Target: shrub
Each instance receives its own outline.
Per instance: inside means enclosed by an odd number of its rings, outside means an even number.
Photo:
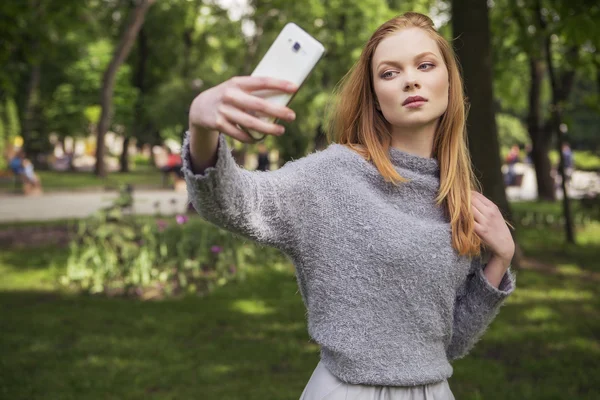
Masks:
[[[94,294],[137,296],[147,298],[181,294],[185,292],[203,294],[234,279],[242,279],[246,254],[253,251],[242,240],[199,219],[189,220],[187,216],[181,215],[168,219],[147,218],[143,219],[124,214],[122,207],[112,207],[79,224],[75,239],[71,242],[66,274],[61,279],[61,284]]]

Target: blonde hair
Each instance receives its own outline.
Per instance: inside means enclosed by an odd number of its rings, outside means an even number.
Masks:
[[[389,151],[391,144],[391,133],[387,122],[381,113],[377,112],[372,77],[372,58],[377,47],[384,38],[406,28],[419,28],[428,33],[437,44],[448,70],[449,84],[449,98],[447,110],[440,118],[434,137],[433,148],[433,157],[438,161],[440,169],[440,186],[436,200],[437,204],[443,206],[452,228],[452,245],[460,254],[474,256],[479,255],[482,244],[480,237],[474,232],[475,226],[474,218],[471,208],[471,190],[481,191],[481,187],[474,174],[468,149],[465,123],[468,109],[458,62],[451,45],[435,30],[432,20],[423,14],[409,12],[392,19],[380,26],[370,38],[357,62],[341,81],[336,90],[336,99],[328,133],[329,139],[346,146],[357,152],[367,160],[372,161],[385,180],[395,185],[408,180],[399,175],[389,158]]]

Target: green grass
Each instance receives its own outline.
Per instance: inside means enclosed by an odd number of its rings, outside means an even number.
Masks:
[[[527,212],[536,212],[546,214],[551,214],[557,217],[562,215],[562,200],[558,200],[554,202],[546,201],[519,201],[511,202],[510,206],[514,213],[515,212],[523,214]],[[573,213],[585,211],[579,200],[570,199],[571,209]]]
[[[59,219],[39,221],[11,221],[7,222],[3,221],[0,222],[0,230],[4,229],[13,228],[39,227],[58,227],[78,225],[79,219],[75,218],[68,218],[66,219]]]
[[[531,228],[517,230],[517,240],[522,246],[526,256],[531,256],[539,261],[554,264],[559,268],[600,273],[600,223],[594,223],[586,224],[584,229],[580,226],[575,229],[576,244],[569,244],[565,242],[565,235],[563,227],[551,227],[547,226],[537,229]],[[545,214],[550,214],[556,217],[562,215],[562,206],[561,201],[555,202],[521,202],[511,203],[512,209],[517,212],[535,211]],[[572,201],[572,213],[585,212],[589,211],[584,211],[578,201]]]
[[[246,281],[225,286],[203,299],[194,297],[156,302],[145,302],[74,295],[56,290],[53,283],[66,259],[65,249],[41,248],[34,251],[0,251],[0,311],[2,326],[0,333],[0,397],[14,399],[233,399],[290,400],[298,398],[318,360],[318,347],[309,341],[305,324],[305,313],[290,264],[283,262],[252,268]],[[528,399],[600,399],[600,282],[598,278],[600,246],[600,224],[596,223],[577,233],[582,244],[576,247],[562,246],[560,232],[518,230],[519,239],[526,256],[551,263],[557,267],[546,270],[522,270],[518,272],[518,287],[486,334],[469,356],[456,362],[450,384],[457,400]]]
[[[65,252],[54,249],[40,249],[35,256],[9,251],[0,253],[0,311],[2,316],[0,390],[4,398],[19,399],[190,399],[274,399],[297,398],[318,360],[317,346],[309,342],[304,323],[303,306],[297,293],[293,274],[288,265],[254,269],[245,282],[228,286],[203,299],[193,297],[159,302],[144,302],[71,295],[51,290],[57,269],[43,267],[52,259],[57,266],[65,261]]]
[[[139,166],[136,170],[126,173],[115,172],[111,173],[105,178],[100,178],[96,176],[91,172],[74,172],[40,171],[37,172],[40,177],[44,191],[50,192],[61,191],[86,190],[116,190],[123,184],[132,184],[137,187],[160,188],[162,184],[162,176],[160,171],[151,166]],[[0,183],[0,193],[13,192],[15,191],[13,180],[2,180]]]

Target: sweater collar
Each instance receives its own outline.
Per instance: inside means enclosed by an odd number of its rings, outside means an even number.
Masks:
[[[439,164],[437,159],[418,156],[413,154],[407,153],[395,147],[390,147],[389,152],[391,162],[396,167],[409,170],[422,175],[427,175],[435,177],[439,177]]]

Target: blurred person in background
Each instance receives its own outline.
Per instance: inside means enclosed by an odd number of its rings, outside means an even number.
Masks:
[[[568,143],[563,143],[561,148],[563,157],[561,161],[564,160],[564,164],[565,182],[567,185],[570,181],[574,168],[574,162],[573,153]]]
[[[508,171],[505,178],[505,182],[506,186],[514,185],[516,177],[515,165],[520,162],[520,150],[518,145],[513,145],[510,150],[505,159],[505,161],[508,167]]]
[[[257,154],[258,160],[257,167],[256,169],[260,171],[266,171],[270,170],[270,161],[268,149],[266,147],[263,143],[259,143],[257,147],[258,149],[258,156]]]
[[[164,164],[160,168],[163,174],[163,187],[166,186],[169,178],[169,176],[173,176],[175,180],[179,179],[183,179],[183,174],[181,170],[182,166],[182,162],[180,154],[175,153],[172,149],[166,146],[166,150],[167,156]]]
[[[32,189],[41,189],[41,182],[34,170],[33,162],[26,158],[26,155],[23,149],[19,149],[9,162],[9,167],[15,175],[25,185],[24,190],[27,195]]]

